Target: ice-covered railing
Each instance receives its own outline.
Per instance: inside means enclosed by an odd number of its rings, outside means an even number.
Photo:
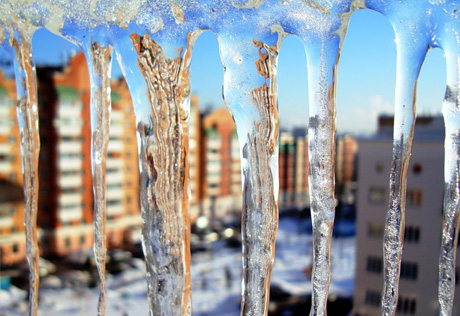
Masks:
[[[105,315],[105,164],[111,103],[109,82],[112,57],[115,52],[131,92],[137,122],[141,191],[140,196],[143,221],[143,247],[146,260],[150,315],[191,315],[188,178],[188,139],[187,122],[189,114],[190,66],[194,42],[203,31],[210,30],[218,37],[224,72],[223,97],[235,120],[240,144],[243,180],[243,256],[242,315],[267,315],[270,278],[273,267],[278,214],[278,146],[277,59],[280,45],[288,34],[296,35],[303,43],[306,51],[309,88],[309,176],[314,240],[313,286],[311,315],[325,315],[330,278],[330,249],[335,207],[334,199],[335,103],[337,64],[350,17],[355,10],[366,8],[378,11],[388,18],[396,34],[397,58],[395,117],[392,170],[390,176],[390,202],[384,238],[385,274],[382,303],[384,315],[394,315],[397,302],[400,265],[404,227],[406,184],[415,120],[415,94],[418,75],[425,56],[433,46],[444,49],[447,65],[447,86],[443,107],[446,126],[444,219],[439,271],[439,299],[441,315],[451,315],[455,283],[454,268],[459,223],[460,83],[460,0],[202,0],[125,0],[5,0],[0,3],[0,42],[14,56],[24,177],[27,256],[30,266],[30,315],[36,315],[38,283],[37,268],[38,253],[36,230],[38,180],[37,171],[39,147],[37,95],[31,40],[34,30],[44,27],[78,45],[86,54],[91,80],[92,165],[95,201],[95,254],[100,280],[100,296],[97,313]]]

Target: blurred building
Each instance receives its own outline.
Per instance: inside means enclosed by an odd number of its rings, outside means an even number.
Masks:
[[[3,73],[0,72],[0,263],[11,265],[24,260],[26,252],[25,246],[24,225],[24,211],[22,166],[20,148],[20,135],[16,117],[16,88],[14,78],[4,78]]]
[[[190,199],[190,212],[191,222],[194,222],[199,215],[200,211],[200,204],[201,174],[201,167],[200,163],[202,142],[201,135],[201,116],[199,110],[199,100],[197,96],[191,95],[190,108],[189,128],[188,132],[189,138],[189,177]]]
[[[204,116],[202,126],[203,133],[201,149],[202,153],[201,158],[202,173],[201,190],[201,211],[200,215],[209,216],[211,223],[218,219],[226,217],[233,217],[233,213],[241,211],[241,199],[242,191],[241,187],[240,154],[238,141],[235,126],[231,115],[225,108],[220,108]]]
[[[44,253],[62,255],[79,250],[84,250],[92,248],[94,238],[93,219],[93,201],[91,167],[90,94],[89,73],[84,55],[80,53],[62,70],[55,68],[38,68],[40,129],[41,150],[39,163],[40,187],[38,222],[44,233],[41,239],[41,248]],[[122,81],[112,83],[112,108],[109,145],[106,166],[107,200],[107,233],[109,246],[120,246],[139,236],[139,228],[141,224],[138,199],[138,171],[135,123],[130,96],[126,84]]]
[[[279,156],[279,206],[280,210],[296,208],[301,209],[309,206],[308,165],[309,167],[308,156],[308,140],[306,134],[302,134],[298,128],[294,133],[284,132],[280,133]]]
[[[444,148],[444,126],[442,117],[418,117],[415,129],[415,136],[408,176],[404,249],[402,258],[397,315],[435,315],[439,314],[437,298],[438,278],[438,261],[440,253],[444,181],[443,176]],[[393,117],[380,117],[379,122],[379,132],[374,138],[359,141],[357,224],[357,260],[354,303],[354,315],[376,315],[381,313],[381,296],[383,285],[383,251],[382,244],[389,201],[389,178],[392,155],[392,143]],[[454,305],[454,315],[460,315],[460,299],[457,294]],[[456,278],[460,277],[457,270]]]
[[[336,185],[342,193],[350,190],[354,187],[354,183],[353,183],[356,179],[355,171],[356,171],[355,165],[356,161],[356,157],[358,149],[358,144],[355,138],[349,135],[345,135],[337,138],[336,153]]]

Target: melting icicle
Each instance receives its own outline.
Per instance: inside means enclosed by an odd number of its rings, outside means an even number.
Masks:
[[[30,18],[24,21],[18,18],[21,14],[13,10],[9,3],[4,2],[0,3],[0,42],[13,56],[17,94],[17,116],[19,125],[22,163],[24,194],[24,217],[26,248],[26,255],[29,266],[29,316],[36,316],[38,307],[38,293],[39,279],[38,268],[39,253],[37,233],[38,191],[38,164],[40,148],[37,90],[35,66],[32,54],[31,39],[36,27],[36,19]]]
[[[273,38],[268,38],[263,41],[254,40],[249,43],[240,39],[245,44],[240,44],[220,37],[222,62],[226,65],[224,80],[224,96],[226,103],[232,110],[239,136],[242,163],[243,201],[242,229],[243,249],[243,274],[241,315],[267,315],[268,309],[270,281],[274,263],[275,241],[278,224],[277,182],[278,176],[278,121],[276,71],[279,43],[273,42]],[[245,83],[247,76],[251,76],[251,81]],[[245,113],[244,107],[248,107],[248,111],[256,113]],[[239,51],[236,55],[228,52]],[[244,92],[239,91],[243,86]]]
[[[105,292],[106,282],[105,278],[107,245],[106,244],[106,187],[105,183],[106,159],[109,136],[109,129],[111,105],[111,95],[110,84],[111,72],[112,46],[106,44],[102,41],[93,41],[90,48],[85,50],[87,60],[90,73],[91,91],[91,129],[92,135],[91,154],[94,200],[94,226],[95,232],[94,251],[99,280],[99,297],[97,309],[97,315],[101,316],[105,315]]]
[[[351,1],[342,1],[332,4],[327,2],[323,7],[314,1],[306,1],[301,9],[305,12],[304,16],[308,17],[305,21],[289,20],[289,26],[287,30],[303,38],[307,59],[309,90],[309,185],[310,194],[313,232],[312,304],[310,314],[323,316],[327,314],[326,308],[331,276],[331,252],[332,232],[335,214],[335,150],[336,120],[336,82],[339,52],[344,39],[351,13],[362,5],[359,0],[352,5]]]
[[[263,19],[254,12],[246,9],[236,9],[232,6],[220,6],[226,15],[219,18],[211,28],[218,35],[221,59],[224,66],[224,75],[223,94],[226,105],[231,110],[237,129],[241,155],[242,188],[243,196],[242,231],[242,251],[243,269],[241,315],[267,315],[268,311],[270,281],[274,263],[275,251],[275,242],[278,225],[278,151],[279,117],[277,105],[277,67],[278,51],[285,34],[279,25],[275,26],[268,17]],[[235,18],[235,14],[239,15],[240,23],[235,31],[221,28],[222,20],[230,22]],[[250,1],[244,8],[260,7],[263,1]],[[254,30],[251,35],[247,29]]]
[[[116,49],[121,66],[132,95],[137,123],[141,185],[140,200],[143,220],[142,241],[147,271],[147,291],[150,315],[191,315],[190,240],[190,232],[188,182],[189,173],[188,160],[188,126],[190,94],[190,65],[193,45],[200,33],[195,24],[200,21],[195,13],[193,20],[188,18],[190,12],[182,10],[177,1],[171,2],[154,3],[153,14],[148,12],[149,24],[138,21],[135,33],[131,35],[124,33],[117,36]],[[193,12],[194,7],[191,3],[186,9]],[[141,12],[142,17],[146,12]]]
[[[310,315],[326,315],[326,309],[328,293],[331,276],[330,257],[332,234],[335,212],[335,199],[334,195],[335,189],[334,167],[335,147],[335,99],[336,63],[339,47],[329,42],[323,42],[316,45],[310,45],[306,46],[309,87],[309,114],[310,118],[309,125],[309,178],[313,234],[313,244],[312,305]]]
[[[37,316],[38,300],[38,289],[39,281],[38,266],[39,252],[37,236],[37,228],[36,224],[37,220],[38,186],[38,164],[40,145],[36,78],[35,69],[35,65],[32,56],[30,37],[17,31],[15,37],[10,40],[11,47],[13,48],[17,95],[17,114],[20,131],[23,179],[25,202],[24,208],[25,212],[24,220],[26,240],[26,254],[29,265],[29,316]]]
[[[440,315],[447,316],[452,315],[455,286],[455,268],[460,218],[460,103],[460,16],[458,3],[453,3],[438,9],[439,18],[443,23],[443,28],[437,31],[440,38],[440,45],[445,51],[447,70],[447,87],[442,110],[446,127],[445,152],[445,166],[444,174],[445,184],[442,237],[439,270],[439,287],[438,292],[440,307]]]
[[[142,184],[141,203],[144,223],[143,232],[143,245],[147,266],[148,295],[151,315],[191,315],[190,244],[190,226],[188,214],[189,201],[187,192],[188,188],[188,129],[187,122],[189,115],[190,77],[189,70],[191,54],[191,42],[187,43],[186,49],[179,48],[174,59],[166,57],[161,46],[147,34],[142,37],[133,34],[133,40],[138,56],[138,64],[146,82],[151,113],[147,120],[137,124],[141,141],[140,164]]]
[[[29,315],[37,315],[38,301],[38,287],[39,283],[38,266],[39,252],[37,236],[37,229],[36,225],[37,221],[38,191],[38,164],[40,145],[37,94],[35,67],[32,54],[30,41],[23,37],[14,39],[14,46],[16,54],[15,70],[18,99],[17,109],[19,126],[20,126],[22,163],[23,169],[23,178],[25,201],[25,216],[24,220],[26,239],[26,251],[30,274],[29,279],[30,288],[29,293]]]
[[[423,37],[424,30],[421,23],[424,19],[423,7],[418,6],[409,9],[410,3],[400,5],[388,5],[383,8],[375,8],[388,17],[395,31],[397,51],[397,63],[395,97],[395,111],[393,145],[393,154],[389,185],[390,189],[389,199],[390,203],[386,219],[384,239],[384,280],[382,300],[382,309],[383,315],[395,315],[398,299],[400,269],[404,236],[405,208],[407,176],[414,132],[416,113],[416,89],[417,81],[421,67],[428,49],[428,43]]]

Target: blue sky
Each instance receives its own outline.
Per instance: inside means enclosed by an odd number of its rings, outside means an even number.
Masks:
[[[337,99],[337,121],[339,133],[350,132],[357,134],[373,132],[376,128],[376,120],[379,113],[393,113],[393,107],[396,63],[396,50],[393,31],[388,21],[381,14],[368,10],[361,10],[354,13],[351,19],[347,36],[343,46],[339,65]],[[308,102],[306,58],[300,41],[291,35],[283,42],[279,57],[279,105],[281,126],[288,128],[295,126],[306,126],[308,121]],[[217,38],[210,32],[205,32],[198,40],[194,48],[192,66],[192,91],[200,97],[200,106],[222,106],[222,85],[223,71],[219,56]],[[445,63],[442,50],[437,49],[430,52],[423,66],[418,86],[417,102],[418,114],[440,113],[445,87]],[[44,30],[40,30],[34,35],[33,42],[34,57],[37,64],[56,64],[63,60],[64,55],[77,48],[70,43]],[[119,68],[114,61],[113,75],[121,75]],[[0,51],[0,61],[5,59],[6,52]]]

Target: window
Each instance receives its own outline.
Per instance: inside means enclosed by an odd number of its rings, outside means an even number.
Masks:
[[[416,313],[416,299],[404,297],[399,296],[398,300],[397,309],[396,307],[397,312],[405,314],[409,314],[412,315]]]
[[[84,245],[85,243],[85,237],[86,236],[82,235],[81,234],[80,238],[79,242],[80,240],[80,245]]]
[[[373,237],[379,237],[377,238],[383,237],[384,233],[384,224],[379,222],[370,222],[368,228],[368,236]]]
[[[376,172],[380,174],[381,173],[384,171],[384,164],[380,162],[379,161],[376,165]]]
[[[456,266],[455,273],[455,285],[457,286],[459,284],[459,280],[460,276],[459,277],[460,269],[457,267]]]
[[[417,280],[418,274],[418,264],[416,263],[406,262],[402,261],[401,266],[400,278],[402,279],[413,280]]]
[[[422,171],[422,167],[420,163],[416,163],[413,167],[413,169],[412,169],[414,174],[419,175]]]
[[[65,240],[65,247],[70,247],[71,243],[71,241],[69,237],[66,237]]]
[[[415,226],[406,226],[405,229],[404,238],[404,242],[411,243],[418,243],[420,239],[420,228]]]
[[[409,189],[407,192],[406,202],[408,206],[417,206],[415,207],[421,206],[422,202],[422,190],[420,189]]]
[[[381,293],[376,291],[371,290],[367,290],[366,293],[365,300],[365,304],[371,306],[379,307],[381,302]]]
[[[381,273],[383,269],[383,262],[382,258],[374,257],[371,256],[367,258],[367,263],[366,270],[371,273],[381,274]]]
[[[12,248],[12,252],[14,253],[18,253],[19,252],[19,248],[18,244],[13,244]]]
[[[386,189],[383,187],[377,187],[371,186],[369,190],[369,194],[368,199],[369,197],[369,203],[379,205],[381,205],[385,203],[386,193]]]

